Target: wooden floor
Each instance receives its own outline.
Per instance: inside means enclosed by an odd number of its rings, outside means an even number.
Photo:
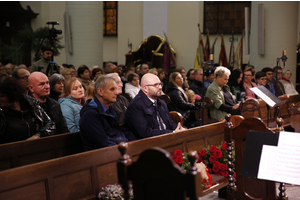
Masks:
[[[289,200],[300,200],[300,186],[291,185],[287,184],[286,187],[286,192],[288,196]],[[216,191],[212,193],[209,193],[211,194],[205,196],[200,199],[202,200],[224,200],[224,198],[219,198],[218,196],[218,192]],[[277,188],[279,185],[280,184],[277,184]]]

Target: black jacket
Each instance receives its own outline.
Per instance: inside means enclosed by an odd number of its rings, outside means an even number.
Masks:
[[[194,91],[194,93],[200,95],[202,99],[205,96],[207,88],[206,90],[206,88],[203,82],[202,82],[195,80],[191,83],[191,84],[189,88],[189,89]]]
[[[195,105],[186,101],[185,97],[181,90],[180,90],[171,82],[168,83],[167,91],[166,91],[168,96],[171,98],[171,102],[168,106],[170,111],[176,111],[181,113],[182,115],[189,110],[191,110],[195,109]]]
[[[125,113],[129,104],[129,102],[124,96],[120,95],[117,96],[117,100],[114,104],[113,102],[110,106],[114,109],[115,113],[116,111],[117,118],[120,124],[124,124],[124,119]]]
[[[55,124],[49,117],[46,113],[40,106],[40,102],[34,98],[26,95],[24,95],[24,98],[20,100],[21,111],[16,110],[6,107],[0,110],[0,143],[6,143],[19,141],[27,139],[35,134],[39,133],[41,137],[48,136],[53,134],[55,130]]]
[[[59,103],[53,99],[47,97],[46,103],[40,103],[41,106],[45,111],[53,122],[55,122],[56,126],[55,134],[69,133],[69,131],[65,123],[62,113],[61,108]]]

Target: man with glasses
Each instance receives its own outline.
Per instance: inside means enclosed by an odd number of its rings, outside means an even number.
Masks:
[[[21,68],[18,67],[12,74],[12,77],[16,78],[22,85],[24,88],[25,89],[24,94],[28,95],[29,94],[29,90],[28,85],[29,87],[28,78],[30,74],[30,73],[27,69]]]
[[[275,91],[273,81],[272,83],[273,74],[273,70],[271,68],[267,67],[266,67],[262,69],[262,72],[265,72],[266,76],[267,82],[265,87],[269,90],[275,95]]]
[[[160,80],[156,75],[150,73],[146,73],[142,78],[141,83],[141,89],[137,96],[130,102],[126,112],[125,117],[124,132],[127,138],[131,141],[159,135],[167,133],[175,132],[185,130],[180,123],[176,124],[173,122],[170,116],[169,111],[165,102],[159,99],[161,95],[163,85]]]
[[[280,96],[286,94],[283,84],[279,81],[282,79],[283,72],[282,74],[282,68],[279,66],[275,66],[273,69],[273,82],[275,90],[275,93],[278,98]]]

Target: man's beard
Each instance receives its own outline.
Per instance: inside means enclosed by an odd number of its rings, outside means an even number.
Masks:
[[[50,61],[51,59],[50,57],[49,59],[44,57],[42,58],[46,61]]]

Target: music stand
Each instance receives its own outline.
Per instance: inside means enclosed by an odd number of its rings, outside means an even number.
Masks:
[[[267,126],[269,126],[269,107],[274,108],[272,107],[277,107],[277,111],[275,112],[275,116],[273,117],[277,118],[278,116],[277,117],[279,110],[279,106],[285,103],[286,101],[287,100],[282,101],[266,88],[267,87],[261,86],[256,87],[250,88],[250,90],[263,100],[267,105]]]

